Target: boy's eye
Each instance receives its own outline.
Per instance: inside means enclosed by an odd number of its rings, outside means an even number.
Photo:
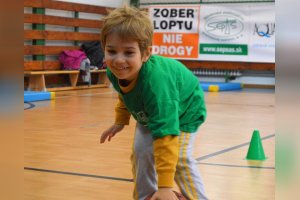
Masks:
[[[134,54],[136,52],[129,51],[125,52],[126,55],[130,55],[129,56]]]
[[[114,50],[108,50],[106,51],[110,54],[115,54],[117,52]]]

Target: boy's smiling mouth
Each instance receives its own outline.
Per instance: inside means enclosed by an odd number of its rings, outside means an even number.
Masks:
[[[125,67],[115,67],[115,69],[120,70],[124,70],[128,68],[129,67],[123,66]]]

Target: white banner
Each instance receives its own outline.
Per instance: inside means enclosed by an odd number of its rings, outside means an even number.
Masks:
[[[207,60],[230,61],[248,61],[248,56],[249,26],[249,7],[244,5],[218,5],[205,4],[207,5],[201,5],[200,10],[200,42],[199,40],[200,47],[199,60]]]
[[[154,30],[153,47],[153,53],[158,54],[169,57],[185,59],[198,59],[199,55],[199,50],[198,52],[199,44],[199,16],[200,6],[155,6],[149,8],[149,13],[153,21]]]
[[[150,16],[153,20],[154,32],[153,49],[153,53],[180,59],[206,60],[221,61],[269,62],[275,63],[275,7],[274,3],[266,3],[248,4],[244,3],[242,4],[214,4],[190,5],[166,5],[150,6],[149,9]]]
[[[250,15],[250,25],[249,56],[249,61],[262,62],[268,62],[275,63],[275,6],[265,5],[259,5],[261,4],[255,5],[250,5],[251,12]]]

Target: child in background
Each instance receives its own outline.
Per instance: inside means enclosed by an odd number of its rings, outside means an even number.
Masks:
[[[131,114],[137,121],[131,159],[133,167],[134,191],[134,200],[143,200],[153,193],[151,200],[176,200],[177,198],[173,192],[175,181],[186,199],[197,200],[207,199],[204,191],[204,187],[195,161],[192,156],[194,142],[198,128],[206,119],[206,109],[203,92],[196,77],[181,63],[175,60],[156,55],[151,55],[152,47],[153,27],[151,21],[146,12],[126,6],[114,10],[104,19],[101,34],[102,45],[105,53],[105,61],[107,65],[107,74],[114,88],[118,93],[118,102],[115,109],[116,115],[114,124],[102,133],[100,143],[110,140],[128,124]]]

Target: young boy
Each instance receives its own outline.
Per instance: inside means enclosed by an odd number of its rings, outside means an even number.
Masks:
[[[151,200],[173,200],[178,199],[172,191],[175,181],[185,197],[191,200],[201,200],[206,198],[202,181],[195,162],[192,156],[193,145],[198,127],[203,123],[206,117],[206,109],[204,101],[204,95],[197,78],[181,63],[173,59],[151,54],[153,31],[152,23],[147,14],[135,8],[125,7],[114,10],[104,19],[101,34],[101,39],[105,54],[105,60],[108,67],[107,74],[119,96],[119,100],[115,109],[116,113],[115,123],[101,134],[100,143],[104,143],[106,139],[110,140],[128,124],[131,115],[137,120],[133,150],[131,158],[133,166],[134,190],[134,199],[143,200],[153,193]]]

